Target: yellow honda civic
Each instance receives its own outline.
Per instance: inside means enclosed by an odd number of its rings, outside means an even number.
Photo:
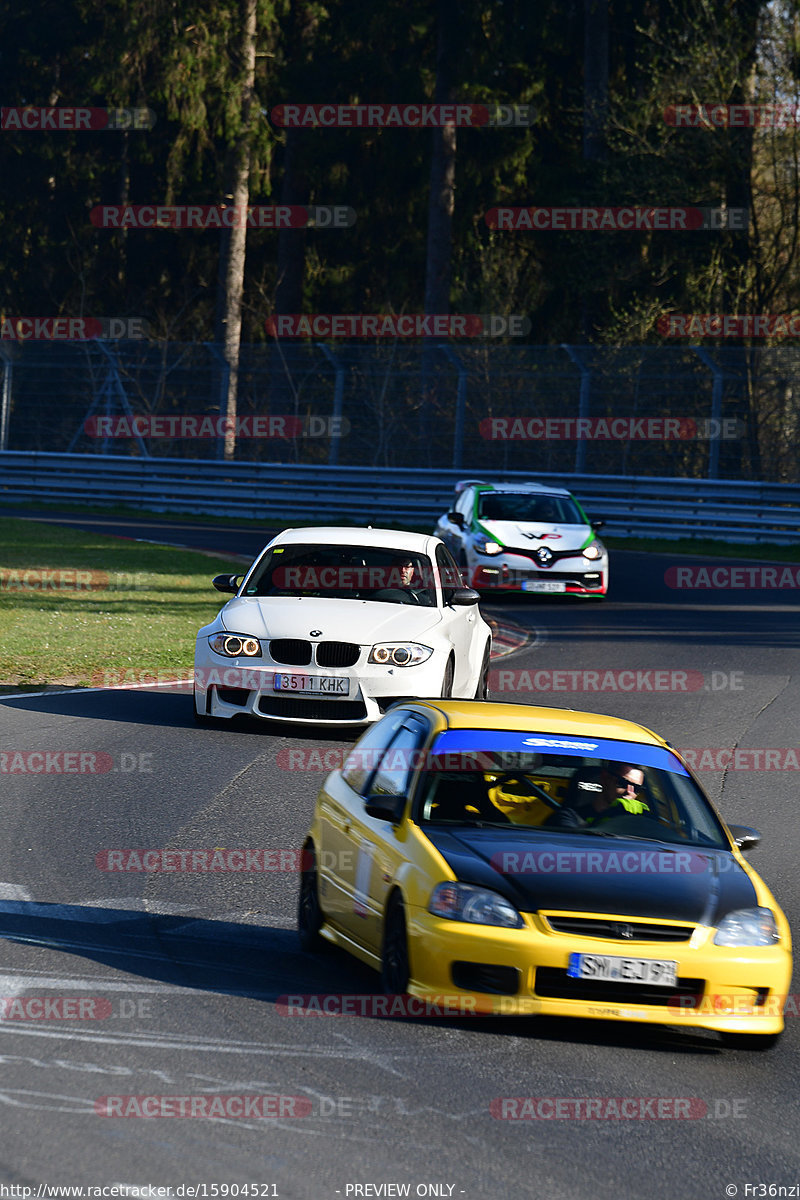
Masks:
[[[331,941],[382,973],[384,991],[445,1005],[447,1012],[575,1016],[716,1030],[728,1045],[761,1050],[773,1044],[784,1027],[783,1011],[791,974],[791,936],[786,918],[766,885],[741,855],[760,838],[749,826],[726,826],[678,753],[656,734],[633,722],[590,713],[512,704],[436,700],[399,703],[366,732],[322,786],[304,848],[299,903],[300,944],[309,951]]]

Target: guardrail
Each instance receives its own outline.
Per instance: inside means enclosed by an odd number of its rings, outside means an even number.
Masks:
[[[203,514],[278,522],[347,520],[358,524],[405,523],[427,527],[451,507],[455,481],[470,475],[468,471],[246,463],[7,451],[0,453],[0,504],[17,504],[34,501],[61,504],[123,505],[155,512]],[[708,537],[739,542],[789,544],[800,541],[800,485],[695,479],[538,473],[534,480],[570,488],[593,519],[605,519],[608,536]],[[505,472],[491,478],[522,482],[533,478],[524,472]]]

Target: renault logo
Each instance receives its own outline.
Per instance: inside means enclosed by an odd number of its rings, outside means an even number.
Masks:
[[[545,566],[549,565],[553,560],[553,552],[547,547],[539,547],[536,552],[536,558],[540,565]]]
[[[617,927],[618,934],[620,938],[628,940],[633,939],[634,935],[634,928],[629,924],[619,924]]]

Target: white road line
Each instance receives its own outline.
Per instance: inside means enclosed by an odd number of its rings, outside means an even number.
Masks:
[[[13,883],[0,882],[0,900],[12,900],[29,901],[31,898],[30,894],[25,887]]]
[[[65,977],[34,973],[20,974],[0,971],[0,996],[5,997],[19,994],[24,990],[57,989],[61,991],[84,991],[136,993],[176,993],[186,990],[176,985],[136,983],[114,980],[99,976],[83,976]]]
[[[52,689],[37,692],[7,693],[0,693],[0,702],[19,700],[24,700],[49,696],[77,694],[84,695],[111,692],[121,690],[148,690],[152,688],[177,687],[188,689],[191,683],[188,679],[177,679],[154,683],[144,683],[122,684],[111,687],[75,687],[63,688],[58,690]]]

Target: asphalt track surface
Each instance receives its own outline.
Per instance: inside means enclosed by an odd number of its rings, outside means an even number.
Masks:
[[[800,1004],[793,1003],[781,1043],[766,1054],[723,1049],[714,1033],[569,1019],[384,1019],[368,1017],[289,1017],[279,997],[304,994],[379,995],[378,976],[336,950],[318,959],[300,953],[294,931],[295,873],[111,873],[98,869],[96,855],[110,848],[297,848],[307,828],[322,772],[281,769],[280,749],[339,748],[351,735],[316,737],[311,729],[195,728],[189,696],[160,689],[0,697],[0,747],[7,751],[106,753],[114,763],[107,773],[2,775],[4,834],[0,846],[0,998],[95,998],[103,1019],[4,1019],[0,1025],[0,1180],[4,1184],[164,1185],[276,1185],[253,1194],[315,1200],[381,1195],[560,1198],[789,1196],[800,1182],[800,1127],[797,1089]],[[664,583],[670,556],[612,554],[612,590],[605,604],[517,599],[486,605],[487,614],[516,622],[537,635],[524,650],[497,663],[493,697],[593,710],[639,720],[684,749],[740,748],[745,765],[765,761],[743,751],[798,747],[798,592],[761,590],[674,591]],[[701,777],[727,820],[756,825],[764,835],[751,860],[772,888],[795,928],[800,927],[798,771],[753,769],[702,770]],[[127,1119],[99,1116],[94,1107],[101,1096],[255,1095],[302,1097],[305,1117],[256,1117]],[[708,1115],[697,1119],[495,1119],[489,1107],[496,1097],[687,1098],[704,1101]],[[264,537],[208,527],[85,518],[105,531],[251,555]],[[636,690],[591,690],[623,668],[642,670]],[[657,678],[675,688],[689,671],[693,690],[650,691]]]

